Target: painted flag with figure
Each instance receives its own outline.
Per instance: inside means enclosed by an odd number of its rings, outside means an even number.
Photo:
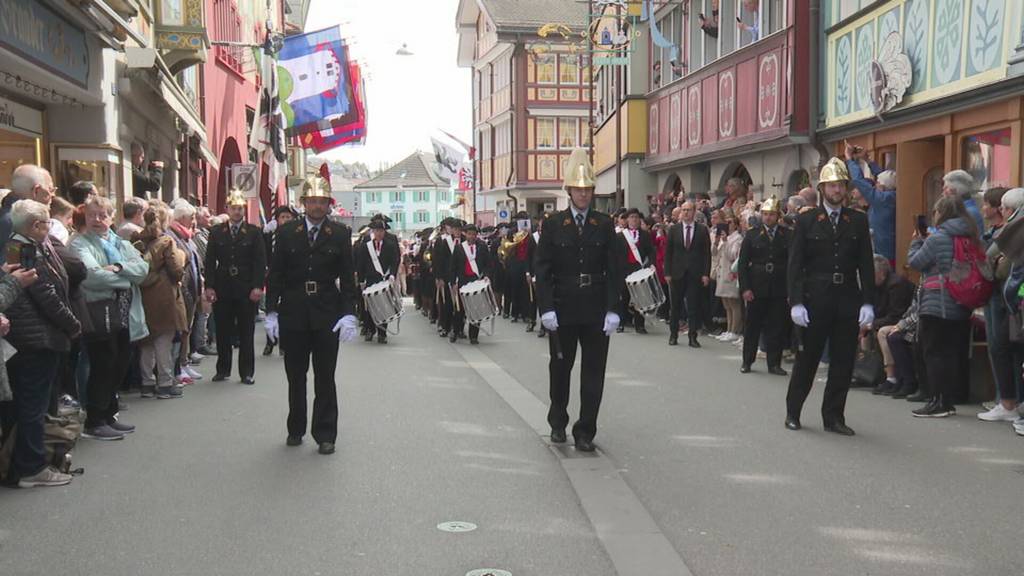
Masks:
[[[465,151],[450,145],[435,138],[431,137],[435,160],[434,172],[440,178],[450,182],[456,180],[463,162]]]
[[[339,27],[329,28],[286,38],[278,55],[281,80],[280,93],[284,113],[287,120],[286,129],[289,136],[297,135],[324,129],[328,126],[323,123],[335,117],[349,123],[358,121],[358,116],[348,58],[348,49],[341,37]]]
[[[257,156],[265,162],[268,167],[268,183],[270,191],[275,191],[278,185],[287,175],[287,144],[284,126],[285,120],[279,95],[278,76],[278,67],[275,59],[270,35],[268,34],[263,46],[263,53],[259,63],[263,83],[259,95],[259,109],[254,121],[248,146],[257,152]]]
[[[304,148],[311,149],[318,153],[351,143],[359,144],[364,143],[367,131],[365,100],[365,87],[358,64],[353,62],[350,66],[350,78],[355,84],[357,88],[353,93],[353,100],[357,118],[356,122],[349,122],[347,117],[332,118],[317,124],[327,124],[322,129],[305,133],[300,136],[300,143]]]

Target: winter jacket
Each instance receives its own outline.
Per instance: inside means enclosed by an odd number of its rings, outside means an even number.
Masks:
[[[77,235],[73,238],[69,247],[81,260],[87,271],[87,276],[81,287],[87,303],[112,299],[117,289],[130,290],[132,294],[129,321],[130,341],[135,342],[149,335],[139,285],[148,273],[149,266],[136,249],[118,236],[111,229],[110,236],[118,242],[118,249],[122,258],[121,264],[124,268],[119,272],[103,270],[109,263],[98,238],[91,232]]]
[[[23,293],[6,312],[11,324],[11,330],[6,339],[18,350],[39,350],[70,351],[70,340],[81,333],[81,324],[72,311],[70,305],[68,279],[64,266],[52,247],[34,242],[17,233],[8,241],[35,246],[37,254],[36,269],[39,280],[25,289]]]
[[[0,278],[0,313],[9,308],[20,296],[22,292],[21,286],[14,276],[6,275]],[[0,351],[0,402],[12,400],[13,396],[10,388],[8,376],[5,364],[4,355]]]
[[[181,286],[186,260],[186,254],[176,246],[175,242],[171,237],[164,234],[154,238],[149,230],[144,230],[140,235],[136,248],[143,251],[145,260],[149,263],[149,271],[146,277],[140,284],[146,321],[150,334],[187,331],[189,326]]]
[[[870,207],[867,212],[874,246],[875,253],[882,255],[891,261],[895,259],[896,199],[896,190],[878,190],[874,182],[867,178],[860,163],[853,160],[847,160],[847,165],[852,183]],[[882,171],[876,163],[870,162],[870,169],[875,177]]]
[[[738,276],[733,270],[733,265],[738,259],[743,240],[743,235],[737,231],[730,234],[719,248],[715,294],[718,298],[739,298],[739,291]]]
[[[954,300],[945,288],[944,281],[951,268],[954,254],[954,245],[953,238],[971,235],[970,222],[961,216],[942,223],[935,232],[925,239],[917,238],[911,243],[908,254],[908,266],[922,273],[921,286],[937,285],[935,288],[922,288],[919,306],[919,315],[955,320],[968,318],[973,311],[962,306]]]

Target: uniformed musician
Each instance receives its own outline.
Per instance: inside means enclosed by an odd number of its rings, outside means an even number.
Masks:
[[[625,219],[626,225],[620,232],[623,273],[624,277],[649,265],[654,253],[652,237],[649,232],[641,229],[641,212],[634,207],[625,212]],[[624,280],[620,288],[622,296],[620,311],[620,316],[631,320],[637,334],[647,334],[644,313],[630,308],[631,298]],[[618,331],[622,332],[624,327],[620,325]]]
[[[553,443],[566,442],[566,427],[569,422],[568,407],[571,373],[579,346],[582,354],[580,384],[580,415],[572,430],[576,448],[585,452],[593,451],[597,419],[603,391],[610,335],[617,329],[620,319],[617,313],[621,276],[618,264],[618,245],[613,222],[610,216],[591,208],[595,185],[593,170],[584,149],[574,149],[566,165],[564,187],[570,198],[570,207],[549,217],[542,229],[535,262],[537,294],[542,324],[550,333],[549,343],[550,357],[549,369],[551,402],[548,417]]]
[[[825,430],[848,436],[855,434],[846,424],[844,411],[858,343],[859,326],[868,326],[873,322],[875,289],[872,248],[867,216],[862,212],[845,207],[848,199],[850,180],[845,163],[833,157],[821,170],[818,186],[822,196],[822,205],[797,216],[788,265],[788,293],[793,323],[804,328],[802,342],[791,377],[787,397],[786,428],[799,431],[802,407],[811,388],[824,348],[828,342],[830,362],[822,409]]]
[[[787,320],[787,298],[786,273],[792,232],[780,225],[781,205],[777,198],[773,197],[765,201],[761,206],[762,225],[749,231],[743,239],[737,265],[740,294],[746,306],[746,323],[744,333],[741,373],[749,373],[756,358],[761,335],[765,334],[768,370],[772,374],[784,376],[788,373],[781,367],[784,332],[789,324]]]
[[[386,236],[387,225],[383,219],[374,219],[369,223],[369,236],[364,243],[357,247],[356,272],[360,287],[365,288],[386,280],[393,280],[397,272],[400,259],[400,250],[397,242],[389,240]],[[378,343],[387,344],[387,325],[375,325],[368,309],[364,305],[363,316],[363,326],[370,326],[365,335],[365,342],[372,342],[376,333]]]
[[[281,227],[269,273],[267,331],[275,337],[279,331],[285,354],[285,366],[289,387],[288,446],[300,446],[307,427],[306,381],[311,359],[314,375],[315,399],[313,405],[311,432],[321,454],[334,454],[337,432],[338,410],[335,379],[339,342],[349,342],[357,336],[358,324],[354,311],[355,291],[350,228],[327,218],[332,203],[329,184],[320,176],[312,176],[303,183],[302,198],[305,216]]]
[[[254,384],[255,355],[254,346],[255,317],[258,304],[262,298],[267,266],[265,242],[261,228],[245,222],[248,201],[240,190],[231,190],[227,200],[228,221],[211,229],[205,261],[206,297],[213,304],[218,352],[214,382],[224,381],[230,376],[233,352],[232,343],[238,338],[238,369],[241,382],[248,385]]]
[[[491,270],[490,254],[485,243],[478,239],[478,230],[475,225],[469,224],[462,229],[464,239],[456,248],[452,258],[452,266],[451,275],[455,279],[456,291],[467,284],[487,277]],[[466,321],[465,307],[461,304],[456,312],[455,323],[457,330],[461,332]],[[479,324],[470,323],[468,331],[470,344],[479,344]]]
[[[431,258],[435,281],[435,289],[438,311],[438,317],[439,337],[449,337],[452,330],[452,324],[454,313],[454,304],[450,289],[449,273],[451,266],[451,257],[455,247],[459,240],[454,236],[455,225],[458,221],[454,218],[446,218],[441,224],[442,234],[435,239],[431,251]]]
[[[265,231],[264,235],[267,261],[270,262],[276,246],[276,239],[280,227],[298,217],[297,213],[291,206],[277,206],[272,213],[273,223],[273,230]],[[274,347],[278,344],[277,340],[267,335],[265,347],[262,354],[264,356],[269,356],[273,353]]]

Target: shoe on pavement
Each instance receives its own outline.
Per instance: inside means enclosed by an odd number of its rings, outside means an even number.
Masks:
[[[912,411],[913,417],[926,418],[944,418],[955,414],[955,409],[949,407],[945,407],[936,399],[934,399],[923,407],[916,410]]]
[[[216,348],[207,346],[198,349],[198,352],[204,356],[216,356],[217,352]]]
[[[855,432],[844,423],[836,422],[837,423],[827,424],[824,427],[825,431],[832,432],[840,435],[847,436],[854,436]]]
[[[1000,402],[992,409],[978,414],[977,416],[979,420],[990,422],[995,422],[1006,421],[1015,422],[1019,417],[1017,410],[1007,410]]]
[[[156,389],[156,399],[170,399],[181,398],[183,394],[181,387],[171,386],[161,387]]]
[[[930,396],[919,390],[919,391],[913,394],[906,397],[906,401],[915,403],[922,402],[930,402],[931,399]]]
[[[21,488],[46,487],[61,486],[69,484],[72,480],[72,475],[59,472],[51,466],[46,466],[38,473],[32,476],[20,478],[17,485]]]
[[[245,385],[254,385],[255,381],[253,376],[246,376],[241,379],[241,383]]]
[[[670,334],[669,343],[668,341],[669,346],[674,346],[678,345],[678,335],[676,334],[672,334],[671,336]]]
[[[108,426],[117,432],[124,434],[129,434],[135,432],[136,428],[134,425],[127,424],[118,422],[117,420],[112,420],[114,421],[108,423]]]
[[[286,440],[286,446],[293,447],[298,446],[302,444],[302,436],[295,436],[289,435]]]
[[[322,455],[329,455],[335,453],[335,447],[334,443],[330,442],[323,442],[319,444],[318,453]]]
[[[193,378],[183,371],[175,378],[180,385],[185,386],[190,385],[194,383]]]
[[[800,423],[799,419],[791,416],[787,416],[785,423],[785,427],[790,430],[796,431],[801,429],[802,427]]]
[[[552,429],[550,436],[552,442],[560,444],[565,443],[567,440],[566,433],[564,429]]]
[[[594,452],[596,448],[592,441],[587,438],[576,438],[575,441],[575,446],[576,450],[583,452]]]
[[[154,398],[156,391],[154,386],[143,386],[140,393],[140,398]]]
[[[228,380],[229,376],[228,374],[217,373],[212,379],[213,382],[220,382]]]
[[[267,344],[263,350],[262,353],[263,356],[271,356],[273,352],[274,347],[275,346],[271,344]]]
[[[745,374],[747,374],[751,372],[751,365],[749,364],[742,364],[741,366],[740,373]]]
[[[82,436],[88,438],[105,441],[114,441],[124,439],[124,434],[115,430],[106,424],[92,428],[87,428],[83,431]]]
[[[788,372],[779,366],[775,366],[773,367],[769,367],[768,372],[773,375],[780,376],[789,376]]]
[[[188,365],[182,367],[182,371],[190,377],[194,381],[203,380],[203,375]]]

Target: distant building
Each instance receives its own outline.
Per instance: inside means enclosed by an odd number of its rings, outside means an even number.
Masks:
[[[442,219],[452,215],[454,196],[450,182],[437,176],[434,169],[434,155],[417,151],[374,178],[353,188],[359,195],[359,210],[357,214],[361,216],[370,216],[380,213],[389,216],[392,221],[391,225],[393,233],[409,238],[415,231],[434,226]]]

